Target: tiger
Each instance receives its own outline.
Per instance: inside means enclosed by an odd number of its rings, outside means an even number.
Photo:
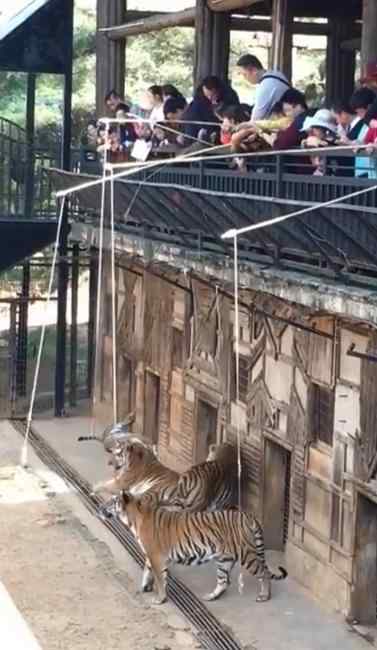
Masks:
[[[152,448],[138,438],[130,436],[125,442],[117,442],[112,449],[112,463],[114,467],[114,477],[108,481],[100,483],[93,487],[92,494],[104,491],[115,495],[121,490],[127,490],[134,495],[150,494],[150,500],[156,503],[160,501],[169,502],[176,490],[179,474],[162,464],[157,458]]]
[[[239,500],[237,479],[238,475],[237,452],[234,446],[228,443],[223,443],[218,445],[210,445],[207,460],[203,463],[196,465],[181,475],[178,481],[177,489],[171,500],[170,504],[163,504],[190,512],[208,511],[219,510],[236,507]]]
[[[214,590],[203,598],[208,601],[216,600],[225,593],[230,583],[231,572],[237,561],[252,575],[257,577],[259,586],[256,601],[261,602],[269,600],[271,596],[270,580],[284,580],[288,574],[284,567],[279,567],[279,574],[275,574],[268,568],[265,557],[265,549],[262,527],[253,515],[234,510],[195,513],[171,512],[153,505],[122,490],[114,506],[115,514],[133,533],[146,557],[142,581],[142,592],[152,592],[155,582],[157,593],[154,602],[159,605],[167,601],[167,588],[168,566],[171,562],[186,565],[197,565],[214,560],[217,568],[217,581]]]

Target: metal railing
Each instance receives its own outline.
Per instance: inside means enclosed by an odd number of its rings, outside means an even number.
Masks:
[[[50,176],[47,172],[52,167],[60,167],[60,151],[58,145],[54,151],[38,146],[38,142],[32,145],[28,144],[25,130],[7,119],[0,116],[0,217],[31,218],[54,217],[56,213],[55,191],[52,185]],[[72,149],[72,170],[77,170],[79,153],[76,149]]]

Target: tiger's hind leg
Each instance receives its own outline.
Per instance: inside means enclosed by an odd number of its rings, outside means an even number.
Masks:
[[[258,589],[257,593],[256,602],[265,602],[271,599],[271,583],[270,579],[267,574],[262,576],[258,578]]]
[[[215,589],[210,593],[202,597],[206,601],[212,601],[218,599],[227,589],[230,582],[230,575],[235,563],[234,558],[230,557],[222,557],[216,560],[216,568],[217,580]]]
[[[258,584],[256,602],[267,602],[271,597],[271,587],[269,571],[264,568],[261,571],[260,561],[254,551],[246,551],[242,558],[241,564],[248,572],[250,575],[257,576]]]
[[[142,591],[145,592],[151,592],[153,591],[154,581],[154,577],[151,565],[148,559],[146,559],[143,575],[142,582]]]

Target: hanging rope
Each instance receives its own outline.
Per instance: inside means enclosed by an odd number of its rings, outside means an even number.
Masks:
[[[230,239],[243,234],[283,222],[295,217],[305,214],[309,212],[328,207],[337,203],[377,190],[377,184],[369,187],[350,193],[334,199],[316,204],[291,213],[270,219],[238,229],[231,229],[225,232],[221,237],[223,239]]]
[[[103,261],[103,244],[104,228],[105,206],[107,174],[107,165],[104,164],[101,182],[102,183],[100,216],[99,233],[99,237],[98,274],[96,304],[95,348],[94,346],[94,380],[92,400],[91,411],[91,428],[90,430],[91,436],[95,436],[95,413],[97,402],[97,387],[99,356],[99,351],[101,315],[102,289]],[[106,135],[108,136],[110,126],[107,125]],[[105,164],[107,161],[107,150],[105,150]]]
[[[111,181],[110,185],[111,193],[111,203],[110,207],[111,215],[111,279],[112,301],[112,355],[113,377],[113,421],[114,427],[117,422],[118,413],[117,398],[117,326],[116,303],[116,283],[115,260],[115,217],[114,194],[114,188],[113,173],[111,173]]]
[[[239,370],[240,366],[239,329],[239,290],[238,267],[238,254],[237,235],[234,238],[234,308],[235,312],[234,327],[234,335],[236,366],[236,399],[237,409],[238,409],[240,401],[240,393]],[[238,492],[238,502],[239,510],[241,513],[242,507],[242,473],[241,450],[241,437],[239,417],[239,414],[237,410],[237,422],[236,428],[237,434],[237,460]],[[240,593],[243,593],[244,583],[241,558],[242,560],[242,547],[241,544],[239,549],[240,567],[240,571],[238,583]]]
[[[66,199],[63,197],[60,206],[59,217],[58,217],[56,238],[55,242],[48,287],[44,311],[45,316],[42,325],[34,376],[29,409],[27,417],[26,430],[21,452],[20,463],[22,467],[26,468],[28,464],[28,445],[31,426],[40,370],[42,355],[45,339],[47,324],[47,313],[51,300],[52,290],[61,234]]]
[[[125,171],[114,174],[114,181],[125,178],[145,169],[160,166],[176,165],[182,162],[195,162],[223,160],[237,158],[251,159],[261,157],[269,157],[281,155],[289,155],[293,154],[298,155],[300,151],[304,154],[324,154],[336,151],[350,151],[354,152],[355,146],[333,147],[320,147],[310,148],[303,150],[297,149],[243,153],[235,153],[227,152],[222,154],[210,155],[203,155],[218,149],[224,149],[224,145],[219,145],[206,148],[196,152],[191,152],[164,160],[152,161],[148,161],[144,163],[136,163],[136,166]],[[100,185],[103,181],[102,178],[87,182],[63,190],[59,190],[56,194],[58,198]],[[358,145],[358,151],[365,150],[370,145]],[[122,163],[112,165],[116,168],[122,168]],[[124,165],[129,167],[134,163],[125,163]]]

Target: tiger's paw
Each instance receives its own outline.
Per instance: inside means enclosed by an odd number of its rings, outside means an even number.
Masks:
[[[220,591],[216,591],[216,588],[214,591],[208,594],[206,594],[201,598],[205,601],[208,602],[217,600],[224,592],[225,590]]]
[[[153,598],[152,603],[155,605],[160,605],[164,604],[167,600],[167,596],[166,595],[164,596],[155,596],[157,597]]]
[[[266,601],[270,600],[270,596],[267,594],[261,594],[263,595],[258,595],[256,598],[256,602],[268,602]]]

